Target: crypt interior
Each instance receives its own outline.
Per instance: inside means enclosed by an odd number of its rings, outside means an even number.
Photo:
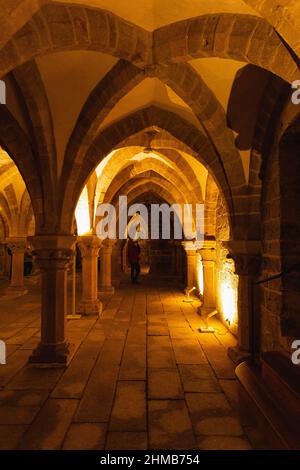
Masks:
[[[6,104],[0,104],[0,340],[5,342],[6,364],[0,364],[0,449],[201,449],[205,450],[300,449],[300,367],[292,362],[293,342],[300,337],[300,107],[292,102],[292,83],[300,77],[300,5],[298,0],[64,0],[0,0],[0,77],[6,85]],[[97,236],[98,204],[118,204],[119,196],[127,196],[129,204],[203,204],[204,242],[175,238],[172,229],[169,240],[141,240],[139,285],[131,284],[126,239],[102,240]]]

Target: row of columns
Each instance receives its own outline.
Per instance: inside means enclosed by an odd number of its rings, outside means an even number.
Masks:
[[[196,276],[197,256],[200,255],[201,257],[203,269],[203,282],[204,286],[203,301],[203,309],[214,309],[216,305],[216,284],[215,275],[216,269],[215,265],[216,259],[216,242],[213,240],[206,240],[200,243],[189,241],[181,242],[186,253],[187,261],[187,288],[190,289],[196,285]]]
[[[70,351],[65,336],[65,325],[67,310],[67,271],[72,261],[77,237],[61,235],[62,236],[38,236],[29,238],[33,248],[36,262],[41,271],[42,293],[42,312],[41,341],[38,347],[31,355],[29,362],[33,363],[53,365],[67,365]],[[99,315],[102,310],[102,305],[98,297],[98,256],[101,249],[101,261],[100,292],[113,293],[111,282],[111,254],[114,241],[106,240],[102,243],[96,235],[78,237],[77,241],[82,257],[82,294],[78,312],[84,315]]]
[[[256,241],[231,241],[222,243],[228,251],[230,256],[235,262],[235,274],[239,275],[238,292],[238,342],[237,347],[229,348],[228,354],[236,364],[252,356],[255,351],[255,339],[259,332],[254,322],[258,323],[256,316],[256,311],[257,307],[253,293],[254,282],[258,278],[260,270],[260,255],[261,249],[260,242]],[[201,256],[203,268],[203,280],[204,287],[202,308],[206,310],[213,310],[216,306],[216,242],[212,240],[204,240],[200,249],[197,247],[197,243],[189,241],[182,243],[186,253],[187,259],[187,288],[195,287],[196,263],[198,253]]]
[[[50,236],[41,235],[29,238],[34,250],[36,262],[41,272],[42,290],[42,307],[41,342],[30,358],[30,362],[62,365],[68,362],[69,348],[65,336],[65,322],[67,311],[67,271],[73,259],[76,237],[64,235]],[[253,299],[251,293],[252,283],[259,270],[259,246],[257,242],[239,242],[235,241],[225,243],[231,257],[235,260],[236,272],[239,276],[238,307],[238,347],[229,351],[232,358],[237,362],[249,355],[253,346],[251,332],[253,315],[251,305]],[[113,293],[111,282],[111,256],[114,241],[107,240],[102,243],[95,235],[78,237],[78,243],[82,256],[82,296],[78,311],[83,314],[100,314],[102,306],[98,298],[98,256],[101,249],[100,292]],[[187,256],[187,286],[192,288],[195,284],[195,275],[197,254],[201,255],[203,267],[204,284],[203,307],[207,309],[213,309],[216,303],[215,294],[216,289],[215,272],[216,251],[215,242],[206,239],[200,248],[192,242],[182,242]],[[12,268],[11,289],[24,288],[23,271],[26,239],[15,239],[9,241],[9,246],[12,251]]]

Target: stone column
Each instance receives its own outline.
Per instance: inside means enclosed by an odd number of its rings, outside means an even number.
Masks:
[[[216,286],[215,275],[216,253],[216,242],[212,240],[205,240],[202,247],[197,251],[201,255],[203,268],[203,304],[202,308],[206,310],[214,310],[216,306]]]
[[[230,241],[223,244],[229,251],[229,256],[235,261],[235,274],[239,275],[238,292],[238,343],[237,347],[228,349],[228,353],[230,357],[235,363],[239,363],[253,355],[255,341],[254,334],[255,309],[253,293],[253,283],[258,277],[260,272],[261,250],[261,244],[257,241]]]
[[[11,264],[11,280],[10,285],[7,289],[7,293],[25,294],[27,291],[24,286],[24,255],[27,245],[27,239],[24,237],[16,237],[7,239],[7,247],[11,250],[12,254]]]
[[[116,241],[111,239],[105,239],[103,243],[101,250],[101,259],[100,282],[100,286],[99,284],[101,294],[114,294],[114,288],[111,283],[111,261],[112,249]]]
[[[102,241],[95,235],[91,235],[87,236],[82,236],[78,237],[78,244],[82,257],[82,297],[78,308],[78,312],[83,315],[100,315],[102,311],[102,305],[98,298],[98,256]]]
[[[196,286],[196,279],[195,275],[196,265],[197,247],[195,243],[192,241],[183,241],[182,244],[186,253],[187,261],[187,284],[186,289],[190,289],[195,286]]]
[[[72,236],[66,235],[43,235],[28,238],[33,247],[33,252],[37,264],[41,272],[41,341],[36,350],[34,350],[29,360],[30,363],[45,365],[52,367],[64,366],[68,363],[69,347],[65,337],[65,323],[67,304],[67,268],[72,259],[73,247],[76,239]]]

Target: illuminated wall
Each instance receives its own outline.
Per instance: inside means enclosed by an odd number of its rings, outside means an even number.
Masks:
[[[75,212],[76,224],[77,222],[78,235],[84,235],[90,232],[91,228],[90,214],[89,209],[89,205],[87,187],[85,186],[82,192],[77,205]]]
[[[234,262],[226,258],[228,252],[219,244],[217,249],[218,253],[217,274],[216,284],[217,286],[216,298],[217,304],[217,309],[219,313],[219,317],[233,333],[237,333],[237,310],[238,276],[234,274]]]
[[[227,258],[228,251],[223,247],[222,242],[230,239],[230,229],[225,207],[224,203],[219,196],[216,213],[216,237],[217,241],[216,246],[217,253],[216,272],[216,306],[219,313],[220,320],[235,334],[237,334],[238,312],[237,308],[238,294],[238,276],[234,274],[235,267],[233,260]]]
[[[198,253],[197,255],[196,264],[196,287],[201,296],[203,296],[204,289],[203,270],[203,266],[202,262],[201,257]]]

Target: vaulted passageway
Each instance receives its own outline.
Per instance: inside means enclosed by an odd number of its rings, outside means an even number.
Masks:
[[[0,445],[50,448],[79,446],[78,435],[85,435],[85,447],[144,446],[220,447],[247,448],[247,434],[253,447],[299,449],[300,358],[299,247],[299,77],[299,5],[297,0],[129,0],[0,0],[0,341],[7,342],[7,363],[0,365],[0,375],[7,390],[0,390]],[[242,417],[237,421],[235,383],[239,383]],[[154,222],[148,217],[158,205],[165,210]],[[214,334],[197,332],[200,326],[216,326]],[[134,227],[142,239],[130,248]],[[12,426],[10,435],[3,432],[6,420]],[[121,417],[126,395],[128,415]],[[49,434],[43,434],[43,423],[49,423]],[[175,416],[173,432],[169,428],[171,417]],[[159,396],[157,382],[165,384]],[[0,343],[0,364],[5,345]],[[163,224],[170,220],[171,233]]]

